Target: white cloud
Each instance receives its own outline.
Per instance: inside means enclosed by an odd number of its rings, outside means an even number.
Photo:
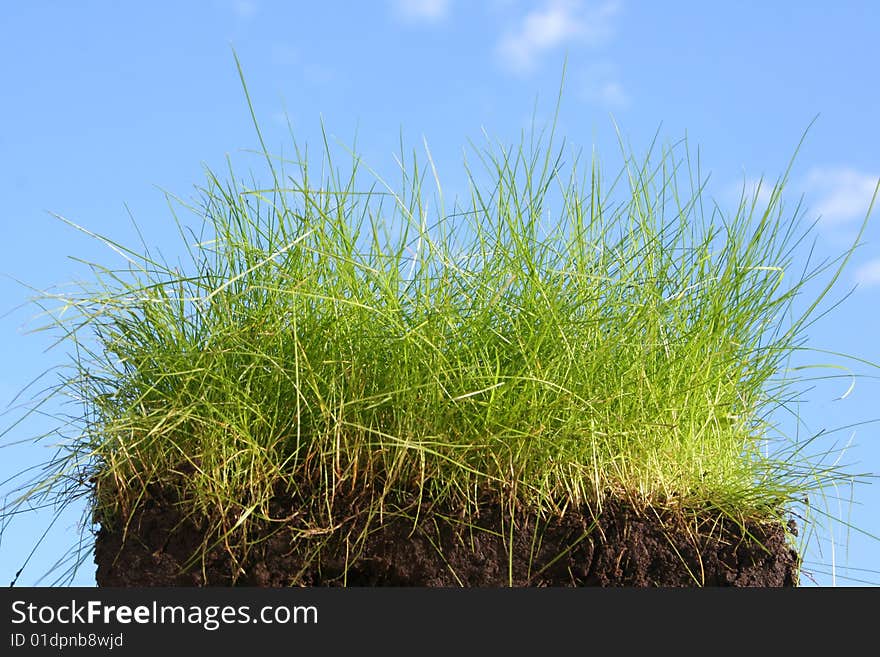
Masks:
[[[437,22],[444,19],[448,15],[450,7],[450,0],[394,0],[395,11],[403,18],[410,21],[429,22]]]
[[[235,0],[232,5],[234,11],[239,18],[247,19],[252,17],[258,12],[258,4],[253,0]]]
[[[618,78],[617,68],[610,61],[598,61],[582,68],[575,74],[575,84],[582,99],[587,102],[604,106],[610,108],[625,108],[629,107],[631,99]]]
[[[587,7],[583,0],[545,0],[543,7],[527,13],[515,29],[506,33],[498,43],[497,52],[503,63],[514,71],[527,72],[533,69],[537,59],[542,53],[570,42],[596,46],[606,41],[612,33],[611,21],[620,6],[615,0],[607,0],[596,6]]]
[[[755,200],[756,210],[762,211],[766,208],[770,201],[774,187],[777,181],[764,178],[746,178],[743,182],[731,184],[729,188],[729,196],[738,203],[742,197],[748,209]]]
[[[878,176],[864,173],[845,167],[837,168],[813,168],[807,173],[805,186],[807,193],[819,200],[811,202],[811,214],[821,215],[821,224],[830,227],[838,227],[863,219],[867,211],[878,180]]]
[[[775,186],[779,182],[778,178],[768,177],[745,176],[737,181],[730,181],[722,184],[717,189],[717,199],[723,211],[732,215],[739,211],[740,204],[744,203],[745,207],[743,211],[747,217],[754,203],[753,218],[761,216],[768,208]],[[786,186],[782,193],[781,201],[788,207],[795,194],[790,185]],[[710,180],[708,193],[712,194],[715,189],[714,185]],[[775,207],[778,211],[779,201]]]
[[[855,271],[854,277],[857,284],[864,287],[869,287],[880,286],[880,257],[866,262]]]
[[[603,104],[609,106],[623,108],[629,106],[629,97],[619,82],[615,81],[608,81],[601,85],[597,92],[596,98]]]

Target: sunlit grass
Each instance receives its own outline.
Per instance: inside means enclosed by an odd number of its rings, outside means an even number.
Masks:
[[[204,220],[194,231],[176,218],[189,260],[170,266],[145,248],[130,248],[95,234],[129,264],[119,271],[93,263],[94,281],[75,294],[48,294],[39,299],[61,341],[72,348],[71,372],[48,396],[71,397],[82,411],[64,429],[64,448],[6,509],[8,514],[41,498],[67,499],[90,490],[98,521],[124,521],[142,503],[150,484],[177,488],[189,511],[212,520],[232,545],[246,542],[251,522],[271,520],[270,502],[281,491],[308,501],[293,522],[307,534],[326,530],[346,512],[336,500],[361,499],[361,514],[427,499],[471,514],[486,497],[552,514],[615,497],[637,505],[711,511],[736,520],[781,517],[790,504],[849,475],[812,458],[807,443],[790,441],[770,422],[799,388],[785,361],[804,344],[804,330],[850,256],[799,270],[811,229],[798,208],[786,212],[781,199],[788,171],[774,183],[768,203],[744,192],[737,206],[725,211],[704,198],[704,177],[683,143],[627,161],[610,181],[595,157],[588,163],[556,141],[552,130],[511,146],[475,146],[466,162],[470,189],[447,210],[431,156],[400,153],[400,185],[387,184],[354,154],[342,170],[326,137],[317,169],[297,146],[295,162],[270,156],[260,135],[269,183],[262,187],[211,171],[196,206],[185,205]],[[814,304],[797,297],[821,280]]]

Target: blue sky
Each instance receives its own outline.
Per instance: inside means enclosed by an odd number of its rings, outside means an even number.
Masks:
[[[246,151],[258,147],[230,49],[238,52],[269,148],[291,152],[285,112],[299,142],[319,146],[321,120],[334,138],[351,145],[378,171],[392,172],[401,134],[410,148],[429,145],[441,178],[452,189],[462,182],[461,150],[485,130],[504,143],[516,142],[535,112],[539,122],[551,118],[566,55],[567,71],[557,133],[589,154],[594,147],[613,172],[619,153],[612,115],[636,153],[644,152],[657,130],[664,144],[686,136],[692,148],[699,146],[704,172],[711,172],[709,193],[732,211],[742,185],[781,174],[808,124],[818,114],[795,163],[785,197],[793,206],[802,194],[809,218],[817,218],[818,255],[838,256],[854,238],[880,174],[880,93],[875,62],[880,61],[880,4],[869,0],[842,3],[742,1],[735,3],[557,0],[403,0],[364,2],[271,2],[267,0],[207,0],[200,2],[9,2],[0,19],[0,71],[4,85],[0,122],[0,405],[4,408],[27,382],[67,357],[43,334],[27,334],[36,308],[18,308],[30,294],[16,279],[39,289],[89,276],[88,270],[68,256],[117,265],[114,254],[53,218],[50,211],[127,244],[137,244],[126,205],[151,245],[173,249],[179,240],[161,189],[191,199],[204,179],[204,165],[221,172],[227,155],[247,168],[253,161]],[[828,509],[836,518],[818,525],[808,543],[806,585],[880,583],[880,538],[879,492],[877,483],[839,491]],[[848,379],[817,382],[798,411],[810,433],[869,421],[829,435],[823,445],[833,450],[849,445],[839,463],[850,472],[880,472],[878,387],[875,368],[814,353],[807,361],[843,363],[862,375],[850,393]],[[879,362],[880,212],[876,212],[861,245],[831,295],[836,300],[856,288],[843,304],[809,328],[808,345]],[[0,482],[46,459],[51,448],[26,440],[53,427],[53,417],[32,417],[8,432],[0,456]],[[15,518],[0,541],[0,583],[11,581],[54,516],[43,511]],[[54,577],[41,578],[75,538],[81,505],[60,517],[21,575],[18,584],[51,583]],[[94,567],[87,561],[72,583],[94,585]],[[14,412],[2,417],[3,429],[15,418]]]

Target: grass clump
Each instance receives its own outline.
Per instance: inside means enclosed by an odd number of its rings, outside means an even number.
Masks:
[[[154,486],[174,487],[188,512],[209,518],[232,545],[246,544],[251,522],[275,521],[270,504],[279,491],[310,500],[298,518],[304,536],[329,530],[346,511],[335,500],[359,496],[365,515],[427,499],[472,513],[489,498],[554,514],[584,504],[598,506],[611,495],[639,506],[713,510],[736,520],[779,515],[788,504],[841,475],[806,457],[803,444],[785,441],[770,421],[797,388],[784,363],[804,342],[804,330],[848,257],[796,273],[792,264],[809,231],[798,211],[786,215],[781,199],[788,172],[774,185],[767,205],[744,193],[734,212],[704,211],[702,176],[680,144],[638,161],[628,155],[619,176],[607,181],[596,158],[584,166],[548,133],[514,147],[475,147],[466,197],[445,212],[440,183],[426,148],[426,166],[400,152],[401,185],[393,188],[355,157],[343,175],[326,140],[319,169],[299,147],[295,163],[271,157],[263,144],[270,185],[265,188],[211,172],[194,209],[203,221],[194,233],[179,223],[189,260],[176,266],[96,235],[128,261],[121,271],[94,264],[95,282],[51,309],[54,325],[75,347],[71,374],[51,392],[73,396],[83,411],[68,427],[69,440],[39,481],[25,489],[19,501],[71,490],[97,492],[92,505],[101,522],[126,521]],[[827,286],[805,312],[794,314],[794,299],[822,272],[831,272]]]

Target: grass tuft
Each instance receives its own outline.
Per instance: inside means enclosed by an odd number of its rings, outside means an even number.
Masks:
[[[510,147],[474,146],[467,194],[443,214],[444,195],[426,145],[424,160],[400,152],[401,186],[394,189],[353,155],[349,169],[339,170],[326,136],[319,169],[296,147],[296,163],[273,158],[259,135],[271,185],[263,188],[209,171],[195,209],[204,221],[193,231],[177,220],[189,260],[173,267],[150,254],[93,234],[128,262],[120,271],[92,263],[95,279],[74,294],[45,294],[40,301],[60,342],[71,347],[69,375],[45,394],[72,398],[81,411],[67,422],[61,450],[3,511],[8,517],[37,500],[69,501],[87,492],[98,522],[126,522],[155,485],[174,488],[188,512],[211,519],[230,548],[247,544],[253,522],[298,522],[304,537],[330,531],[345,511],[337,501],[359,496],[365,515],[427,499],[473,514],[486,496],[553,514],[616,497],[642,507],[709,509],[736,520],[776,517],[806,495],[852,477],[809,456],[810,442],[788,440],[771,421],[797,395],[800,374],[785,367],[850,254],[799,272],[793,267],[811,231],[799,212],[786,214],[781,199],[789,171],[776,182],[766,205],[745,191],[734,210],[703,212],[705,180],[682,143],[638,159],[625,152],[625,166],[609,183],[596,157],[585,164],[550,132]],[[297,518],[274,518],[271,501],[279,492],[303,498],[303,511]],[[795,313],[795,299],[817,280],[828,282],[803,313]]]

